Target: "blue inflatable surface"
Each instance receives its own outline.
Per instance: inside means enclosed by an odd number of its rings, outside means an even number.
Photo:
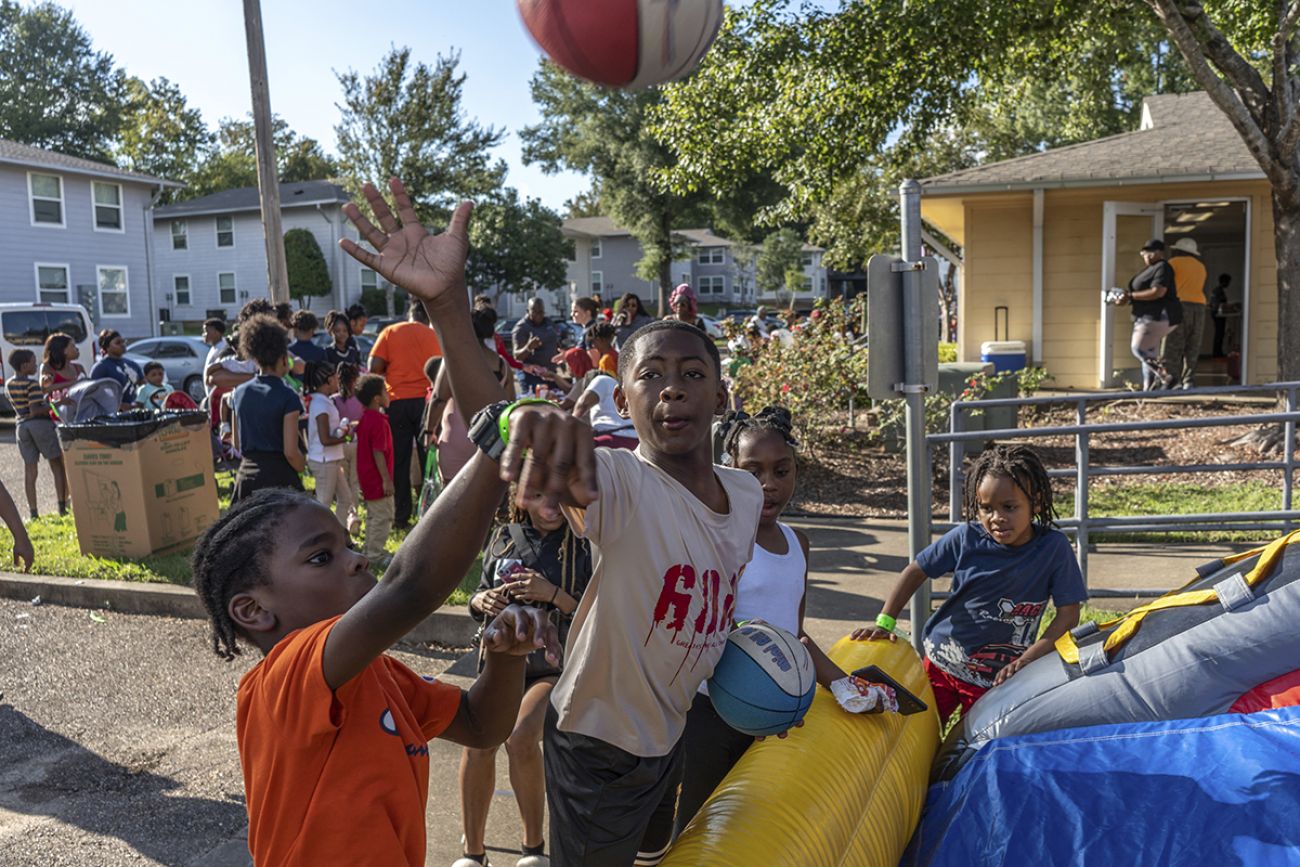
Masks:
[[[1211,865],[1218,867],[1300,865],[1300,706],[1246,715],[1231,714],[1190,720],[1098,726],[995,740],[979,751],[953,780],[931,787],[922,821],[901,864],[913,867],[972,867],[976,865]]]

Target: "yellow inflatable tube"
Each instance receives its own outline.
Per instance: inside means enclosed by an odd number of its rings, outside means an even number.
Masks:
[[[894,714],[852,715],[841,710],[828,690],[819,687],[803,727],[792,731],[787,739],[772,738],[754,744],[726,777],[661,863],[678,867],[724,867],[844,865],[848,867],[895,867],[920,818],[932,760],[938,747],[939,728],[932,690],[916,654],[905,641],[854,642],[844,637],[828,654],[846,672],[875,663],[928,704],[930,711],[907,716]]]

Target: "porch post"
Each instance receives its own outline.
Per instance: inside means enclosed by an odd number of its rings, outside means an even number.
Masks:
[[[1033,191],[1032,265],[1032,366],[1041,366],[1043,359],[1043,306],[1044,276],[1043,240],[1044,204],[1044,190],[1036,187]]]

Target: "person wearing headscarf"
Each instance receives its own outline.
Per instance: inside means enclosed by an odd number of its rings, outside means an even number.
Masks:
[[[698,315],[698,302],[695,292],[688,284],[683,283],[677,286],[670,295],[669,305],[672,312],[664,318],[680,321],[692,325],[704,331],[704,326]]]

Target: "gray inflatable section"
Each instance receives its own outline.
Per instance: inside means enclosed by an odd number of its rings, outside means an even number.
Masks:
[[[1080,664],[1067,664],[1056,652],[1038,659],[978,700],[946,739],[934,767],[934,779],[950,779],[973,754],[994,738],[1103,724],[1194,718],[1225,712],[1246,690],[1300,668],[1300,550],[1300,545],[1292,543],[1265,582],[1249,589],[1239,577],[1254,567],[1257,557],[1216,570],[1179,592],[1216,587],[1219,602],[1148,613],[1137,634],[1107,660],[1098,652],[1105,635],[1097,632],[1079,640]]]

